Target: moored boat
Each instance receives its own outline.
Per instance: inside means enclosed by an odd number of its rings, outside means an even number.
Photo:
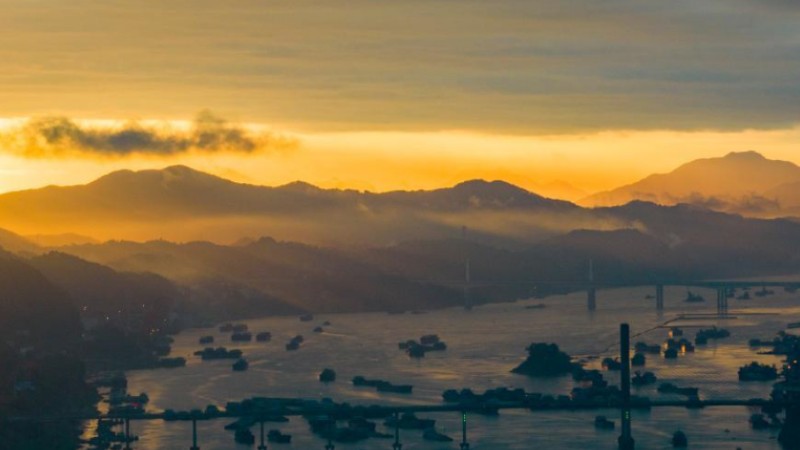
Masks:
[[[291,443],[292,435],[282,433],[280,430],[274,429],[270,429],[267,435],[268,442],[279,443]]]
[[[237,371],[245,371],[249,368],[249,363],[243,358],[239,358],[232,366],[232,370]]]

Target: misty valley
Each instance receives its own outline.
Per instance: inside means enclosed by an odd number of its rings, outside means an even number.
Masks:
[[[697,203],[659,204],[637,199],[615,206],[585,206],[547,198],[505,182],[474,180],[439,190],[375,193],[351,190],[324,190],[301,182],[275,188],[234,183],[181,165],[158,170],[114,172],[86,185],[46,188],[0,195],[0,209],[9,228],[0,231],[0,275],[4,413],[21,421],[0,431],[14,449],[21,444],[152,449],[186,446],[190,422],[208,449],[267,442],[304,447],[383,448],[402,439],[406,448],[449,448],[453,442],[467,443],[467,415],[472,446],[517,449],[571,441],[574,446],[615,449],[615,440],[607,437],[621,401],[619,323],[633,327],[633,420],[638,441],[652,449],[666,447],[673,430],[714,449],[735,438],[753,448],[777,448],[784,414],[774,406],[745,405],[749,415],[738,409],[691,408],[737,399],[779,399],[782,391],[768,382],[790,374],[776,370],[792,355],[800,265],[800,222],[787,218],[751,217]],[[48,415],[76,416],[44,428],[24,417]],[[759,156],[732,154],[716,161],[727,171],[731,158],[772,164]],[[552,433],[530,437],[529,428],[547,427]]]

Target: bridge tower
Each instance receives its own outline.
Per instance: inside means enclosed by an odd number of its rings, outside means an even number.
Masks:
[[[724,286],[719,286],[721,287],[717,287],[717,312],[719,316],[723,316],[727,315],[728,311],[728,288]]]
[[[463,290],[464,306],[464,310],[472,310],[471,294],[470,290],[471,286],[471,271],[469,253],[467,243],[467,227],[462,225],[461,236],[461,241],[463,250],[464,266],[464,273],[465,281]]]
[[[465,263],[465,276],[464,293],[463,291],[464,299],[464,310],[471,310],[472,308],[470,292],[471,276],[470,260],[466,258]]]
[[[631,387],[630,364],[630,326],[626,323],[620,324],[620,348],[621,364],[620,385],[622,397],[621,418],[621,434],[618,439],[618,446],[619,450],[634,450],[634,442],[631,431],[631,396],[630,391]]]
[[[194,415],[192,418],[192,445],[189,450],[200,450],[200,447],[198,446],[197,431],[197,419]]]
[[[400,442],[400,433],[399,429],[400,417],[398,412],[394,412],[394,422],[395,426],[394,433],[394,442],[392,446],[392,450],[402,450],[402,445]]]
[[[459,448],[462,450],[469,450],[470,446],[467,439],[467,414],[466,410],[461,412],[462,432],[462,439]]]
[[[130,418],[126,417],[125,416],[124,423],[124,428],[125,450],[131,450],[132,434],[131,436],[130,427]]]
[[[664,307],[664,285],[662,284],[658,284],[660,285],[656,285],[656,309],[659,311],[663,311]]]
[[[588,279],[589,285],[587,289],[587,308],[590,312],[596,310],[596,287],[594,283],[594,277],[593,262],[590,258],[589,265]]]
[[[264,421],[260,419],[259,423],[260,433],[259,447],[258,445],[257,450],[267,450],[267,447],[265,443]]]

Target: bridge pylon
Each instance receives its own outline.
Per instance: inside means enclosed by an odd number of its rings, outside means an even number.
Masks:
[[[589,260],[588,277],[589,286],[587,289],[587,309],[590,311],[596,311],[596,287],[594,283],[594,275],[593,260]]]
[[[263,419],[259,421],[260,431],[260,444],[257,448],[257,450],[267,450],[267,447],[265,443],[264,423]]]
[[[462,440],[460,444],[460,450],[469,450],[470,446],[467,440],[467,412],[463,410],[461,414],[462,422]]]
[[[125,430],[124,432],[125,446],[125,450],[131,450],[132,434],[131,436],[130,427],[130,418],[126,417],[124,420],[124,426]]]
[[[621,418],[621,434],[618,439],[618,446],[619,450],[634,450],[635,445],[631,430],[631,401],[630,350],[630,326],[626,323],[620,324],[620,347],[621,369],[620,380],[622,397]]]
[[[394,424],[395,422],[394,436],[395,440],[392,447],[393,450],[402,450],[402,445],[400,442],[400,437],[399,426],[400,420],[399,413],[395,411],[394,416]]]
[[[189,450],[200,450],[200,448],[197,443],[197,421],[196,417],[192,417],[192,445]]]
[[[728,288],[724,286],[717,287],[717,314],[720,316],[726,316],[728,312]]]
[[[656,309],[661,312],[664,308],[664,285],[660,284],[656,286]]]

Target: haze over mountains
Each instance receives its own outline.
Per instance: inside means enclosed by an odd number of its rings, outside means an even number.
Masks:
[[[313,311],[361,311],[426,309],[460,303],[465,260],[469,259],[473,278],[487,283],[473,292],[476,301],[508,300],[542,293],[528,284],[507,284],[507,280],[553,280],[582,283],[592,259],[599,280],[620,283],[768,275],[800,272],[800,223],[793,220],[749,218],[729,211],[742,212],[745,202],[774,205],[775,209],[750,207],[748,213],[784,215],[800,209],[793,201],[800,178],[800,167],[747,152],[688,163],[671,173],[654,176],[595,198],[595,202],[634,199],[623,205],[586,208],[565,201],[549,199],[502,181],[473,180],[440,190],[377,193],[322,189],[300,182],[274,188],[237,183],[179,165],[160,170],[114,172],[86,185],[37,189],[0,195],[0,223],[12,230],[22,230],[33,235],[30,239],[0,228],[0,245],[71,298],[72,305],[102,318],[124,309],[136,298],[146,298],[141,307],[151,315],[163,317],[171,311],[203,320]],[[639,196],[653,199],[665,205],[638,200]],[[690,204],[666,205],[685,198]]]
[[[683,165],[669,173],[651,175],[635,183],[589,196],[578,202],[584,206],[607,206],[624,204],[634,200],[640,200],[669,205],[685,203],[706,207],[711,209],[758,217],[774,217],[800,215],[800,167],[790,162],[767,159],[757,152],[732,152],[723,157],[696,160]]]
[[[375,193],[354,190],[322,189],[299,181],[275,188],[237,183],[183,166],[174,166],[159,170],[113,172],[86,185],[61,187],[57,186],[0,194],[0,222],[7,228],[36,236],[30,240],[49,246],[116,239],[149,240],[159,238],[178,241],[199,240],[233,242],[244,237],[270,236],[287,240],[330,245],[383,245],[417,239],[457,237],[462,226],[468,226],[473,236],[488,242],[512,244],[537,242],[576,229],[616,229],[637,226],[601,209],[585,209],[569,202],[546,198],[502,181],[471,180],[440,190]],[[755,152],[744,152],[690,162],[669,173],[652,175],[636,183],[586,197],[578,203],[589,207],[622,205],[636,199],[666,205],[685,203],[705,208],[755,217],[800,216],[800,167],[792,163],[767,159]]]
[[[380,194],[350,190],[325,190],[300,182],[277,187],[258,186],[236,183],[182,166],[174,166],[161,170],[114,172],[86,185],[63,187],[55,186],[0,195],[0,223],[9,228],[39,235],[74,233],[102,239],[120,238],[140,240],[159,238],[182,241],[199,239],[220,242],[232,242],[246,236],[272,236],[289,240],[318,243],[379,245],[413,239],[450,237],[465,224],[470,224],[474,232],[501,240],[530,241],[564,232],[577,226],[609,228],[598,223],[594,215],[568,202],[548,199],[501,181],[468,180],[451,188],[428,191],[399,191]],[[570,224],[562,223],[568,216]]]

